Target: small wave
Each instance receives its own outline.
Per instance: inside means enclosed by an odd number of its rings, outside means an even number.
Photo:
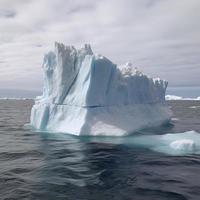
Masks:
[[[168,199],[179,200],[187,200],[187,198],[183,195],[177,192],[173,192],[165,190],[157,189],[141,188],[136,188],[136,193],[137,195],[141,195],[142,197],[142,199],[146,197],[152,196],[157,197],[159,198],[157,199],[170,200]]]

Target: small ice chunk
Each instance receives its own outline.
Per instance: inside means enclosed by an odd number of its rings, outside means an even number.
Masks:
[[[175,150],[182,151],[186,151],[193,152],[196,148],[195,142],[193,140],[189,139],[179,139],[181,140],[176,140],[170,143],[170,147],[174,149]]]

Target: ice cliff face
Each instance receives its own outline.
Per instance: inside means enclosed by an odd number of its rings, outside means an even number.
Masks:
[[[43,64],[44,76],[44,84],[43,95],[36,98],[35,103],[32,109],[31,118],[31,125],[37,129],[41,130],[68,133],[78,135],[114,135],[118,136],[127,134],[135,131],[139,129],[162,124],[170,118],[170,112],[168,108],[165,104],[165,91],[167,86],[167,82],[159,79],[152,79],[143,74],[136,69],[129,63],[123,66],[118,66],[114,64],[106,58],[100,55],[94,55],[89,44],[78,50],[71,46],[65,46],[59,43],[55,43],[55,51],[45,55]]]

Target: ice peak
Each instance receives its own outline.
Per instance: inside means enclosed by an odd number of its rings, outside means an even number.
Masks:
[[[84,49],[86,53],[87,51],[87,54],[92,55],[93,55],[93,52],[90,44],[85,44],[83,49]]]
[[[63,43],[55,42],[55,52],[60,53],[65,53],[63,52],[67,53],[66,52],[70,53],[74,54],[73,53],[85,55],[93,55],[93,50],[92,52],[91,45],[89,44],[85,44],[82,48],[78,49],[76,49],[73,45],[65,46]]]
[[[120,70],[122,74],[122,75],[127,76],[135,76],[133,75],[141,76],[143,75],[142,72],[138,70],[138,68],[133,66],[132,63],[128,62],[126,63],[124,63],[126,64],[118,67]]]
[[[63,43],[55,42],[55,49],[59,51],[66,50],[75,50],[75,47],[71,45],[72,46],[65,46]]]

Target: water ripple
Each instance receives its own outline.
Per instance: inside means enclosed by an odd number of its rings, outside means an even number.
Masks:
[[[141,148],[137,146],[126,145],[121,139],[110,139],[104,140],[100,138],[75,137],[61,134],[45,133],[35,133],[23,125],[29,121],[30,110],[32,103],[31,101],[5,101],[0,103],[0,111],[1,109],[0,121],[0,199],[5,200],[17,199],[24,200],[33,200],[37,199],[48,200],[81,200],[108,200],[112,199],[117,200],[127,199],[142,200],[153,200],[157,199],[162,200],[184,200],[189,199],[194,200],[198,200],[200,195],[200,175],[199,171],[200,155],[174,156],[169,156],[161,152],[157,152],[145,147]],[[184,132],[186,128],[200,132],[200,126],[196,118],[200,115],[199,112],[188,108],[198,104],[192,105],[192,101],[181,107],[182,102],[177,104],[170,102],[172,108],[178,121],[173,121],[174,125],[161,130],[161,129],[152,130],[154,135],[158,132],[160,134],[167,132]],[[184,113],[183,107],[186,108],[187,114]],[[187,113],[189,109],[193,113]],[[196,116],[192,115],[196,112]]]

